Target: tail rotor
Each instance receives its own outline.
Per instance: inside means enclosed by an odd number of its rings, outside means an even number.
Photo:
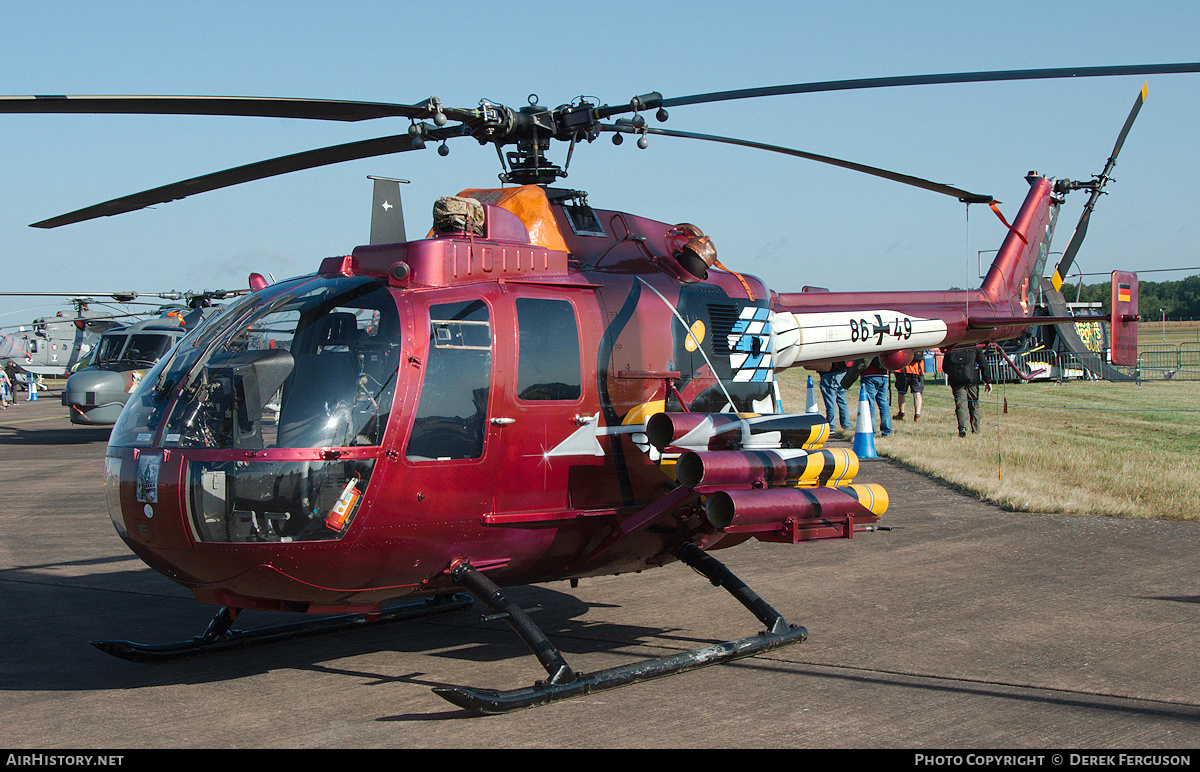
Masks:
[[[1087,189],[1091,191],[1073,235],[1059,262],[1051,279],[1055,291],[1060,291],[1066,274],[1071,267],[1086,233],[1091,214],[1099,198],[1104,192],[1104,188],[1111,178],[1111,173],[1116,163],[1116,159],[1135,120],[1146,98],[1148,84],[1144,84],[1123,126],[1110,156],[1102,172],[1087,182],[1070,182],[1070,189]]]

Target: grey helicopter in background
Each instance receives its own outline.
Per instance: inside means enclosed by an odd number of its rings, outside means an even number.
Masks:
[[[141,293],[135,292],[73,293],[4,292],[0,296],[67,297],[75,312],[60,311],[54,316],[37,318],[30,324],[0,330],[0,360],[13,376],[15,388],[39,388],[43,378],[67,378],[61,400],[71,411],[72,422],[90,425],[112,425],[141,374],[148,370],[184,336],[217,307],[214,302],[251,291],[245,290],[225,291]],[[94,310],[93,306],[112,301],[127,308],[119,312]],[[141,298],[154,298],[151,309],[126,310]]]
[[[0,361],[20,372],[22,382],[41,377],[66,377],[79,363],[88,360],[103,332],[124,325],[131,314],[93,310],[97,295],[58,293],[67,298],[73,310],[36,318],[30,323],[0,328]],[[12,296],[32,296],[42,294],[9,292],[0,294]],[[134,294],[111,294],[116,303]]]
[[[86,425],[111,425],[115,423],[130,395],[146,372],[173,348],[178,341],[224,307],[213,302],[227,299],[252,291],[248,288],[244,290],[222,290],[193,293],[165,293],[157,296],[181,300],[186,302],[160,306],[152,316],[108,329],[100,337],[89,358],[69,376],[63,389],[62,402],[68,409],[72,423]]]

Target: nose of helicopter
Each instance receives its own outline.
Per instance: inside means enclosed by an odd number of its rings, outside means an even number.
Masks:
[[[71,375],[64,387],[63,404],[69,408],[71,421],[77,424],[113,424],[119,415],[128,397],[128,380],[130,376],[126,373],[102,370],[84,370]]]

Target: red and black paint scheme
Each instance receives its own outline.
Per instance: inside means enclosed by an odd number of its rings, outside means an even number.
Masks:
[[[396,599],[418,600],[434,611],[460,590],[638,571],[740,543],[748,538],[792,542],[851,537],[877,522],[888,500],[881,488],[852,483],[859,464],[851,451],[822,449],[830,427],[818,416],[781,413],[774,372],[785,367],[881,355],[902,365],[911,349],[971,344],[1020,332],[1029,277],[1048,244],[1060,199],[1052,180],[1032,176],[1030,192],[983,288],[975,292],[774,294],[756,278],[710,266],[691,273],[669,225],[622,212],[590,209],[576,193],[526,186],[456,196],[482,212],[480,230],[436,229],[423,240],[363,247],[323,262],[318,273],[273,285],[233,302],[198,328],[143,378],[112,433],[106,460],[110,506],[115,527],[138,556],[206,601],[229,609],[380,614]],[[773,623],[779,630],[730,649],[738,655],[803,637],[802,629]],[[507,707],[455,692],[446,696],[482,710]],[[545,690],[512,698],[522,704],[551,698]]]

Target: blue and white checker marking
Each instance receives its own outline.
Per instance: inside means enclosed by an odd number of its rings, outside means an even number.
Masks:
[[[773,355],[769,321],[770,309],[747,306],[742,309],[738,320],[732,328],[729,337],[730,361],[734,382],[774,382]],[[756,339],[758,355],[754,354]]]

